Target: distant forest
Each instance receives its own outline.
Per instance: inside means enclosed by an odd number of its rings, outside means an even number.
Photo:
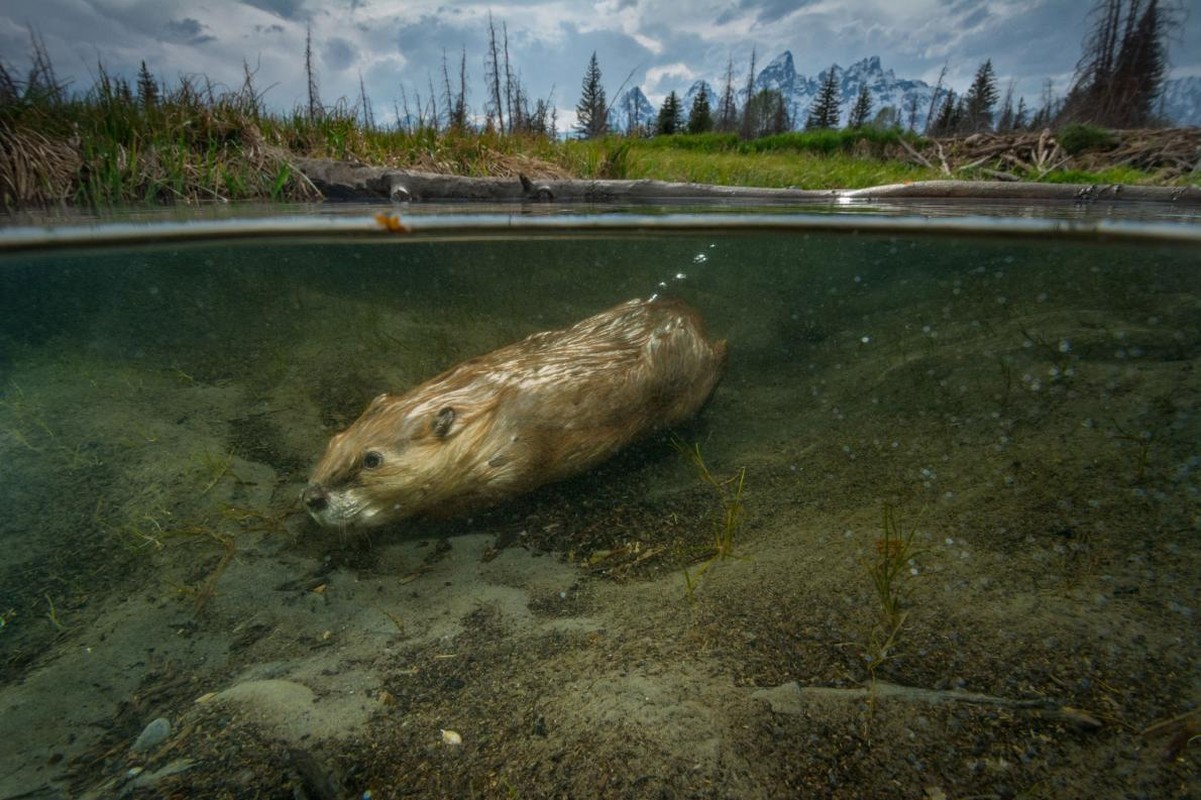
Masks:
[[[1048,79],[1038,108],[1029,108],[1024,98],[1015,98],[1012,81],[1001,94],[991,58],[980,64],[970,87],[962,95],[945,86],[946,65],[934,86],[923,131],[914,130],[919,108],[875,108],[865,85],[842,125],[837,80],[831,69],[803,120],[792,119],[782,93],[773,89],[755,90],[757,73],[754,52],[743,82],[737,81],[732,57],[726,66],[721,89],[714,98],[702,87],[686,110],[678,93],[670,92],[654,119],[634,121],[626,132],[643,136],[716,131],[752,138],[803,128],[807,130],[893,126],[935,137],[986,131],[1034,130],[1076,122],[1114,128],[1154,127],[1163,123],[1154,112],[1167,74],[1167,42],[1183,23],[1182,9],[1152,0],[1096,0],[1088,13],[1089,28],[1071,85],[1065,96],[1057,98]],[[511,67],[506,26],[497,26],[490,16],[485,68],[485,99],[480,126],[499,132],[556,136],[558,111],[549,98],[533,100]],[[438,86],[431,76],[424,99],[417,93],[412,107],[406,94],[396,112],[400,127],[448,129],[470,127],[476,118],[467,106],[467,53],[461,53],[456,80],[452,82],[445,55]],[[586,139],[609,134],[612,110],[597,57],[593,52],[583,77],[574,133]],[[358,99],[366,124],[371,124],[369,100],[364,94]]]

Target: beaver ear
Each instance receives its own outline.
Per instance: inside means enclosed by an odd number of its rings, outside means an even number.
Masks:
[[[453,408],[448,406],[440,410],[435,417],[432,427],[433,433],[440,438],[445,438],[449,433],[455,419],[456,414]]]

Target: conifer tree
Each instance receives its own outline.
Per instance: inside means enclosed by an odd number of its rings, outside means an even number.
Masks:
[[[1028,112],[1024,98],[1019,97],[1017,108],[1013,116],[1011,130],[1024,130],[1027,126],[1027,116]]]
[[[1057,118],[1057,122],[1084,121],[1115,127],[1135,127],[1152,123],[1155,102],[1161,92],[1166,71],[1166,39],[1182,23],[1178,6],[1162,5],[1156,0],[1097,0],[1089,14],[1095,23],[1083,43],[1083,51],[1073,82]]]
[[[1160,93],[1167,68],[1164,52],[1163,34],[1167,19],[1160,11],[1157,0],[1149,0],[1146,8],[1134,24],[1135,8],[1132,2],[1127,29],[1118,55],[1114,76],[1113,116],[1121,127],[1138,127],[1148,125],[1152,120],[1154,103]]]
[[[840,114],[838,98],[838,82],[834,64],[827,72],[820,89],[809,110],[805,125],[806,130],[829,129],[834,129],[838,127]]]
[[[137,88],[139,100],[143,106],[147,108],[154,107],[157,103],[159,96],[159,87],[156,80],[149,70],[145,61],[142,59],[137,78]]]
[[[848,120],[848,127],[854,129],[862,128],[867,124],[872,108],[872,102],[869,90],[867,84],[861,84],[856,101],[850,113]]]
[[[694,98],[687,122],[687,133],[696,134],[708,132],[713,128],[714,123],[711,113],[707,89],[705,84],[701,83],[699,90]]]
[[[659,113],[656,128],[656,135],[672,135],[680,132],[683,126],[681,104],[678,96],[673,89],[663,103]]]
[[[997,118],[996,127],[996,132],[1004,132],[1014,129],[1014,115],[1013,98],[1015,86],[1015,82],[1012,78],[1007,85],[1006,92],[1001,102],[1000,111]]]
[[[992,128],[994,108],[998,98],[995,73],[989,58],[979,67],[972,84],[964,98],[964,126],[967,130],[976,131],[990,130]]]
[[[948,136],[954,134],[957,128],[957,109],[959,105],[957,96],[954,90],[948,90],[944,96],[942,103],[939,107],[933,122],[928,127],[928,134],[934,136]]]
[[[575,128],[583,138],[595,138],[608,133],[607,108],[604,88],[601,84],[601,72],[595,51],[593,52],[583,80],[581,98],[576,107],[578,120]]]

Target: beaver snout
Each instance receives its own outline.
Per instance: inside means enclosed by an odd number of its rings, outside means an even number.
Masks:
[[[300,497],[303,504],[310,512],[318,512],[326,508],[329,502],[329,496],[327,491],[319,484],[310,484],[302,490]]]

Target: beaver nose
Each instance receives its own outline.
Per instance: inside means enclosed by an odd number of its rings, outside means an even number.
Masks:
[[[302,491],[301,496],[302,503],[311,511],[315,512],[324,509],[328,504],[328,495],[326,491],[322,486],[315,484],[310,484]]]

